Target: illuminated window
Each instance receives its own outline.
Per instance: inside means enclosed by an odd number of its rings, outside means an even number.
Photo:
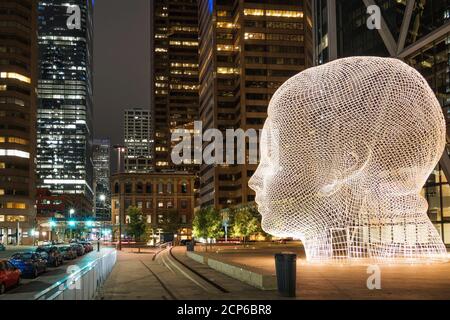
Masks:
[[[25,222],[26,220],[25,216],[6,216],[6,221],[9,222]]]
[[[235,47],[232,45],[228,45],[221,44],[217,45],[217,50],[220,51],[234,51]]]
[[[235,25],[233,23],[229,22],[217,22],[217,27],[220,28],[226,28],[230,29],[235,27]]]
[[[218,66],[217,71],[220,74],[239,74],[239,70],[236,68],[219,67]]]
[[[170,41],[169,44],[173,46],[198,46],[198,42],[196,41]]]
[[[29,159],[30,157],[30,153],[19,150],[0,149],[0,156],[11,156],[16,157]]]
[[[12,72],[1,72],[0,74],[0,78],[9,79],[15,79],[23,82],[30,83],[31,83],[31,79],[30,78],[25,76],[18,73]]]
[[[5,216],[4,215],[0,215],[0,222],[4,222],[5,220]]]
[[[221,10],[217,11],[217,16],[221,17],[225,17],[228,16],[228,12],[224,10]]]
[[[7,90],[7,86],[5,85],[0,85],[0,91],[6,91]]]
[[[303,12],[301,11],[276,10],[251,9],[244,9],[244,15],[255,16],[269,16],[274,17],[295,18],[302,18],[303,16]]]
[[[244,36],[246,40],[250,39],[259,40],[264,40],[265,38],[265,34],[263,33],[250,33],[246,32]]]
[[[26,205],[25,203],[15,202],[8,202],[6,206],[7,209],[26,209]]]
[[[6,164],[4,162],[0,162],[0,169],[5,169],[6,168]]]
[[[5,194],[5,190],[4,189],[0,189],[0,196],[4,195]]]
[[[28,144],[28,140],[16,137],[10,137],[6,138],[4,137],[0,137],[0,143],[6,143],[4,142],[19,144],[23,145],[27,145]]]
[[[293,11],[275,10],[266,10],[266,16],[280,17],[295,18],[302,18],[303,16],[303,12],[301,11]]]
[[[264,10],[262,9],[244,9],[244,15],[257,16],[263,16],[264,14]]]
[[[158,201],[158,208],[164,208],[164,202],[160,201],[159,203]]]
[[[152,219],[151,215],[147,215],[147,223],[150,224],[152,223]]]

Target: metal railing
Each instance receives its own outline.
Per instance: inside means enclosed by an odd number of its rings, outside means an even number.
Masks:
[[[107,278],[115,265],[117,257],[117,251],[113,249],[112,250],[81,268],[75,265],[69,266],[67,270],[68,276],[42,291],[34,296],[34,300],[89,300],[94,299],[98,289],[104,282]]]

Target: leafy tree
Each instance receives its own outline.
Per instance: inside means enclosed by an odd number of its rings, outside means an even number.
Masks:
[[[235,208],[234,217],[234,222],[232,226],[232,232],[234,236],[238,237],[243,238],[244,243],[246,242],[247,238],[262,231],[261,226],[259,215],[258,211],[252,206],[247,205]]]
[[[129,207],[127,210],[127,214],[130,218],[129,223],[126,227],[127,229],[127,233],[132,236],[137,240],[135,241],[140,241],[142,236],[145,235],[146,231],[147,225],[142,213],[141,209],[140,209],[136,207]]]
[[[181,222],[180,217],[178,210],[174,209],[170,210],[165,214],[162,216],[164,217],[159,220],[159,227],[165,232],[172,233],[176,234],[181,226]]]
[[[202,208],[196,212],[193,222],[193,232],[194,236],[198,238],[211,239],[217,239],[223,235],[222,224],[222,217],[219,211],[211,207]]]

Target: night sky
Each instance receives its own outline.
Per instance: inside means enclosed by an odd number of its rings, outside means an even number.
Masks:
[[[107,137],[111,138],[113,144],[123,143],[123,110],[127,108],[140,107],[149,108],[150,102],[150,0],[96,0],[94,12],[94,138],[100,138]],[[112,153],[113,159],[115,159],[115,153]]]

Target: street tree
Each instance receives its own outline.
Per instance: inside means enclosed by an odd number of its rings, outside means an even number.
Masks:
[[[193,231],[194,237],[206,239],[211,245],[213,239],[217,239],[223,235],[222,224],[222,217],[219,211],[211,207],[202,208],[196,212],[193,222]]]
[[[181,219],[178,210],[174,209],[172,209],[163,215],[163,217],[159,219],[159,226],[164,232],[176,234],[180,228],[181,226]]]
[[[232,228],[232,232],[235,237],[242,238],[245,244],[248,238],[252,235],[258,234],[262,230],[258,212],[253,207],[248,205],[238,207],[234,208],[234,216]]]
[[[136,207],[129,207],[126,212],[129,217],[129,222],[127,225],[127,233],[135,238],[136,241],[140,241],[142,237],[142,236],[146,234],[147,225],[143,215],[142,210]]]

